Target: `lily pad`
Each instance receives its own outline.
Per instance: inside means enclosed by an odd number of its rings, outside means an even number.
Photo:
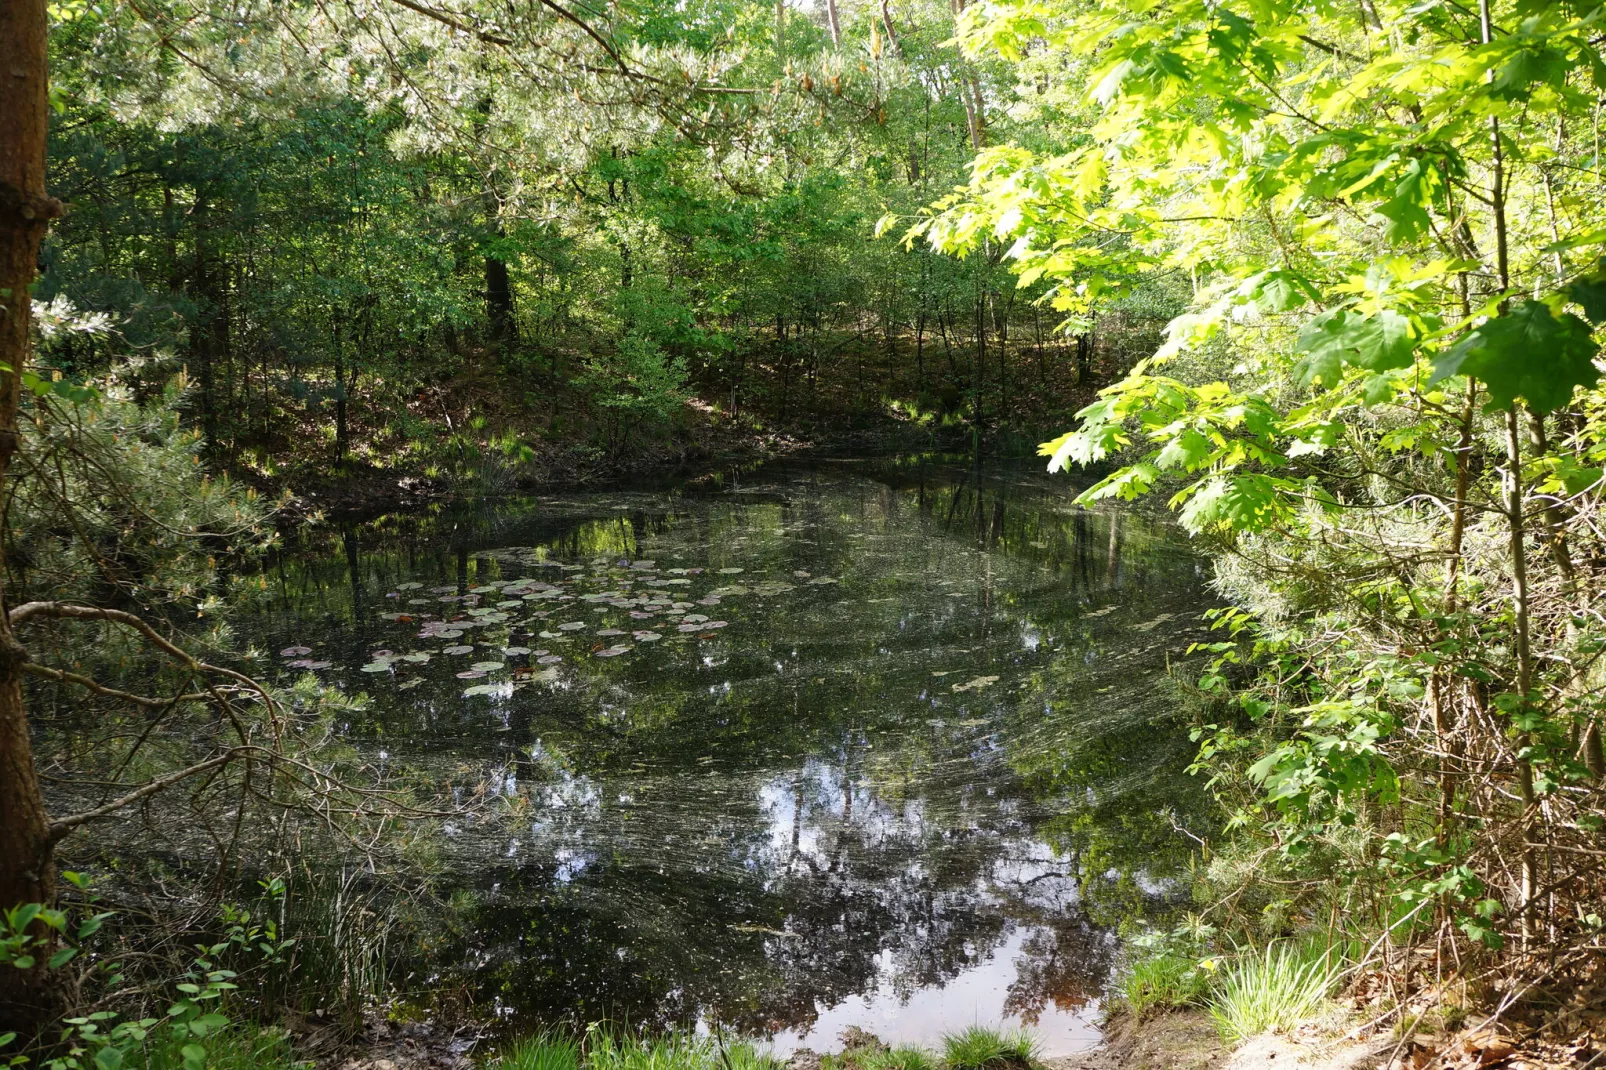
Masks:
[[[629,652],[634,647],[626,646],[613,646],[595,653],[595,657],[614,657]]]
[[[284,648],[279,652],[282,657],[301,657],[306,655],[312,653],[312,648],[304,646],[297,645]]]
[[[662,634],[651,631],[636,631],[632,633],[634,639],[642,643],[659,641],[663,638]]]
[[[520,646],[507,646],[502,648],[504,654],[511,656],[521,656],[531,654],[531,648]]]
[[[586,623],[579,621],[562,623],[558,627],[560,631],[576,631],[584,628]]]
[[[471,653],[474,648],[471,644],[460,644],[443,648],[442,653],[449,655],[461,655]]]
[[[392,671],[392,665],[390,661],[387,660],[383,661],[378,661],[367,664],[361,667],[361,671],[367,673],[380,673]]]
[[[397,591],[403,591],[416,590],[422,588],[423,584],[421,582],[409,581],[397,585]]]
[[[510,690],[510,685],[502,683],[493,683],[491,684],[480,684],[471,686],[462,692],[463,697],[467,697],[480,695],[489,696]]]
[[[456,677],[460,679],[473,679],[482,678],[488,674],[483,671],[470,669],[456,673]]]
[[[549,665],[561,663],[565,658],[557,655],[547,655],[539,658],[538,661],[540,664]]]
[[[424,681],[423,677],[413,677],[400,682],[397,686],[397,690],[409,690],[416,687],[421,686]]]
[[[999,679],[997,675],[977,676],[965,683],[952,685],[952,691],[956,693],[981,689],[996,683]]]
[[[725,567],[717,570],[720,575],[732,575],[739,574],[745,571],[742,567]]]
[[[497,671],[505,668],[505,663],[500,661],[482,661],[471,664],[470,668],[472,671],[487,672]]]

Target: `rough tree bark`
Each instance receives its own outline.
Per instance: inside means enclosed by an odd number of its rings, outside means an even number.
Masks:
[[[0,3],[0,366],[0,491],[18,444],[19,378],[29,359],[30,286],[35,276],[39,246],[50,221],[61,213],[61,206],[44,192],[48,102],[47,75],[47,17],[45,0],[5,0]],[[54,839],[33,760],[23,689],[23,666],[28,658],[6,619],[4,591],[0,588],[0,910],[26,902],[55,902]],[[64,1010],[71,994],[63,980],[43,968],[0,970],[0,1033],[13,1031],[30,1038]]]

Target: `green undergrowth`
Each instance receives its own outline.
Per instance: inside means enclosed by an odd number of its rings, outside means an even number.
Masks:
[[[657,1036],[640,1036],[593,1025],[582,1038],[558,1031],[546,1031],[509,1044],[487,1066],[487,1070],[774,1070],[781,1065],[748,1042],[680,1033]]]
[[[204,1062],[205,1070],[305,1070],[313,1064],[296,1059],[289,1034],[282,1029],[241,1024],[210,1035],[205,1049]],[[148,1044],[132,1053],[122,1065],[127,1070],[195,1070],[195,1052],[185,1052],[183,1044],[169,1042]]]
[[[508,1044],[486,1064],[485,1070],[778,1070],[784,1063],[747,1041],[680,1033],[655,1036],[641,1036],[595,1024],[581,1037],[558,1031],[545,1031]],[[915,1046],[887,1047],[863,1033],[842,1052],[821,1057],[822,1070],[1029,1070],[1038,1066],[1038,1043],[1028,1034],[974,1026],[945,1036],[940,1054]]]
[[[1212,953],[1213,933],[1207,928],[1183,926],[1174,931],[1143,936],[1129,941],[1129,959],[1115,986],[1116,1001],[1137,1019],[1167,1009],[1196,1008],[1207,1011],[1225,1042],[1233,1043],[1269,1030],[1286,1030],[1320,1016],[1329,1005],[1346,967],[1358,948],[1320,938],[1274,940],[1261,947],[1241,947],[1224,954]]]

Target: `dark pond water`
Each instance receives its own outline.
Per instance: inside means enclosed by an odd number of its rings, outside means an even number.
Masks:
[[[1202,568],[1172,527],[1133,513],[1074,508],[1070,485],[1027,467],[979,472],[926,462],[879,461],[768,469],[668,491],[573,494],[500,500],[345,529],[333,554],[288,554],[275,573],[275,606],[245,624],[293,675],[297,663],[373,701],[343,728],[369,755],[436,771],[491,770],[477,787],[501,797],[507,817],[448,825],[442,863],[471,920],[413,967],[416,985],[461,985],[479,1003],[524,1022],[610,1017],[650,1026],[709,1022],[791,1047],[831,1048],[840,1029],[857,1024],[890,1040],[928,1043],[971,1022],[1032,1025],[1050,1055],[1089,1046],[1120,919],[1159,906],[1174,889],[1202,789],[1182,772],[1192,752],[1164,675],[1198,632],[1207,599]]]

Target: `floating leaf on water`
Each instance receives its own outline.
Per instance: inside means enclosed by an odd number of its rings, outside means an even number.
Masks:
[[[952,691],[956,693],[981,689],[996,683],[999,679],[997,675],[977,676],[962,684],[952,684]]]
[[[826,585],[837,584],[839,580],[832,577],[819,577],[809,580],[810,585]]]
[[[725,567],[717,570],[719,574],[726,575],[733,575],[743,573],[744,569],[740,567]]]
[[[615,646],[595,652],[594,656],[599,657],[614,657],[630,651],[634,647],[626,646]]]
[[[361,667],[361,671],[367,673],[379,673],[392,671],[392,665],[390,661],[386,660],[369,663]]]
[[[416,590],[422,588],[423,584],[421,582],[409,581],[397,585],[397,591],[403,591]]]
[[[720,604],[721,600],[718,596],[709,595],[698,600],[698,604],[708,606],[712,606]]]
[[[480,695],[489,696],[501,693],[507,694],[511,693],[512,687],[511,683],[492,683],[490,684],[480,684],[471,686],[462,692],[463,697],[476,696]]]
[[[626,634],[624,631],[612,628],[599,629],[595,634],[602,637],[607,637],[618,636]]]
[[[794,570],[793,575],[796,577],[805,579],[810,578],[812,574],[805,570]]]
[[[537,633],[539,638],[551,640],[561,638],[560,633],[544,630]]]
[[[416,651],[402,656],[400,660],[406,661],[412,663],[427,663],[433,656],[429,651]]]
[[[543,658],[549,655],[550,651],[545,649],[538,649],[531,652],[535,658]]]
[[[507,646],[502,648],[504,654],[511,656],[521,656],[531,654],[531,648],[520,646]]]
[[[287,667],[299,668],[309,670],[325,669],[332,666],[332,662],[325,660],[317,660],[302,658],[287,662]]]
[[[471,644],[461,644],[446,647],[440,652],[449,655],[461,655],[471,653],[474,648]]]
[[[636,631],[631,634],[639,642],[655,642],[660,640],[664,637],[659,633],[651,631]]]
[[[585,622],[575,621],[561,624],[558,627],[560,631],[575,631],[585,628]]]
[[[728,626],[729,622],[721,620],[713,620],[702,623],[702,627],[709,630],[723,628]]]
[[[460,679],[472,679],[483,678],[487,672],[472,669],[455,673],[456,677]]]
[[[397,690],[409,690],[421,685],[424,681],[422,677],[413,677],[400,682],[397,686]]]
[[[686,623],[698,623],[706,621],[710,618],[702,614],[688,613],[683,618]]]
[[[471,671],[488,672],[497,671],[505,668],[505,663],[500,661],[483,661],[474,663],[470,667]]]
[[[282,657],[300,657],[312,653],[312,648],[297,645],[284,648],[279,652]]]
[[[696,623],[684,623],[677,626],[677,631],[681,633],[690,633],[700,631],[702,626]]]
[[[631,618],[641,620],[652,619],[655,615],[651,613],[633,610],[629,614]]]
[[[951,674],[952,670],[942,670],[940,671],[932,671],[931,675],[934,677],[944,677]]]
[[[549,655],[538,658],[539,664],[550,665],[560,663],[564,660],[561,656],[553,655]]]

